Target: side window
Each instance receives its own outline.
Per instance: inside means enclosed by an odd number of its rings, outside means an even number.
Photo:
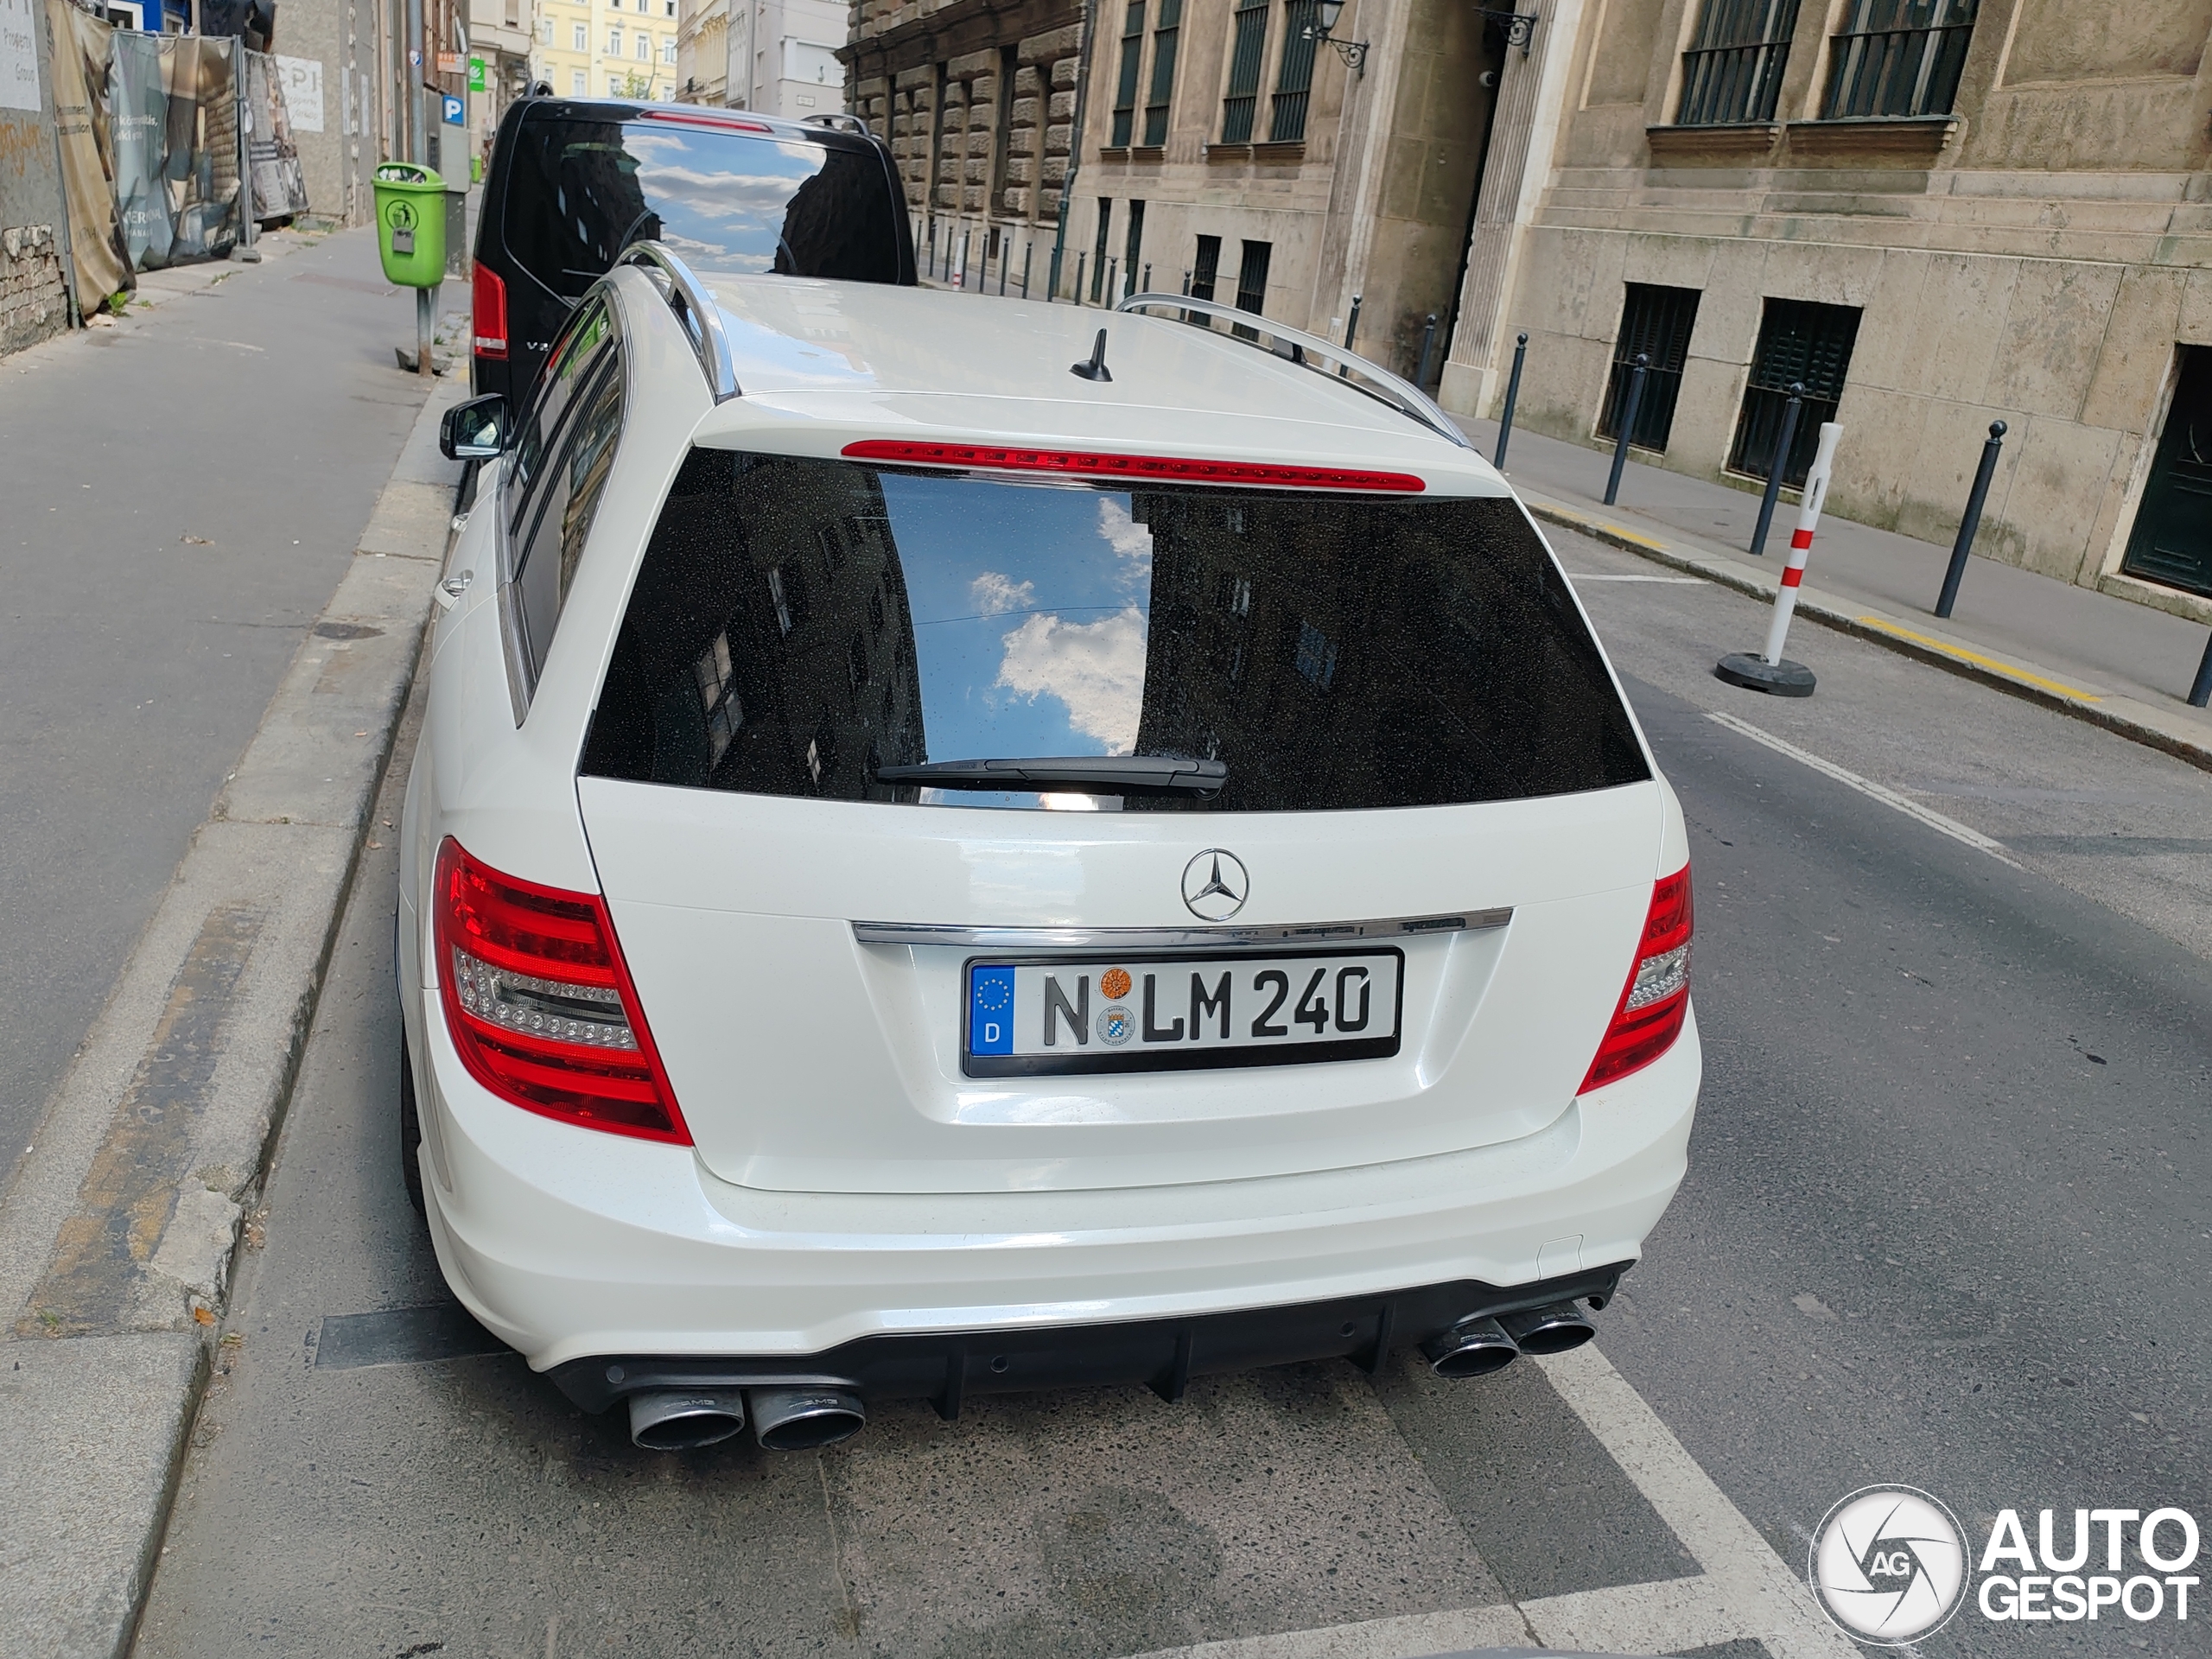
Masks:
[[[532,680],[541,671],[614,461],[624,416],[624,366],[619,353],[610,353],[574,401],[576,411],[543,475],[528,542],[520,546],[514,579],[515,607]]]
[[[510,517],[507,528],[518,572],[522,528],[542,496],[541,473],[579,389],[611,348],[614,330],[606,299],[594,296],[580,305],[556,343],[532,390],[530,403],[518,424],[519,436],[505,486]]]

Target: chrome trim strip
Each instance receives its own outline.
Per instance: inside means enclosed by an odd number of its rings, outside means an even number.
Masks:
[[[1461,448],[1473,448],[1471,442],[1439,405],[1412,385],[1382,366],[1324,340],[1223,302],[1148,291],[1127,297],[1114,308],[1121,312],[1178,310],[1207,316],[1209,333],[1217,317],[1297,348],[1293,354],[1259,346],[1257,339],[1242,342],[1325,373],[1310,361],[1319,356],[1337,365],[1336,375],[1352,389],[1395,408]],[[1374,384],[1363,385],[1347,376],[1347,369]]]
[[[686,264],[658,242],[640,240],[626,248],[615,263],[655,267],[667,277],[671,289],[664,296],[690,337],[713,399],[718,404],[740,395],[732,352],[715,298]]]
[[[1093,927],[982,926],[856,921],[851,924],[856,941],[864,944],[927,945],[1014,951],[1090,950],[1114,953],[1147,950],[1227,951],[1276,944],[1303,945],[1493,930],[1507,926],[1515,912],[1509,906],[1472,912],[1361,921],[1243,926]]]

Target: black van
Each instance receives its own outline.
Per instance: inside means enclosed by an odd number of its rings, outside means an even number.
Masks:
[[[497,136],[484,194],[474,262],[472,390],[519,399],[531,385],[568,311],[631,242],[652,238],[702,271],[741,270],[910,285],[917,281],[911,231],[898,174],[887,149],[850,116],[792,123],[741,111],[620,100],[531,98],[511,105]]]

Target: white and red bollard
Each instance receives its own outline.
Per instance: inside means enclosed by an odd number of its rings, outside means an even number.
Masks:
[[[1723,658],[1714,671],[1718,677],[1729,683],[1776,696],[1806,697],[1816,689],[1815,674],[1802,664],[1785,660],[1782,655],[1833,467],[1834,458],[1843,429],[1828,422],[1821,426],[1816,453],[1803,488],[1797,524],[1792,537],[1788,563],[1781,576],[1765,645],[1761,654],[1735,653]]]

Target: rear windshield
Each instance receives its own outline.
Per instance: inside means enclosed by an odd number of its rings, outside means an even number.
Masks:
[[[1179,487],[1088,487],[699,449],[686,460],[651,539],[600,697],[582,767],[589,775],[749,793],[948,805],[1173,811],[1266,811],[1405,807],[1560,794],[1631,783],[1649,776],[1629,721],[1567,588],[1516,503],[1503,498],[1399,498]],[[927,763],[1065,759],[1070,778],[1020,791],[883,772]],[[1078,764],[1102,755],[1214,762],[1190,787],[1120,787]]]
[[[524,121],[516,131],[502,228],[509,255],[565,299],[580,297],[629,244],[643,238],[658,238],[681,258],[717,270],[893,283],[899,280],[899,209],[883,161],[874,149],[654,119],[596,122],[543,117]]]

